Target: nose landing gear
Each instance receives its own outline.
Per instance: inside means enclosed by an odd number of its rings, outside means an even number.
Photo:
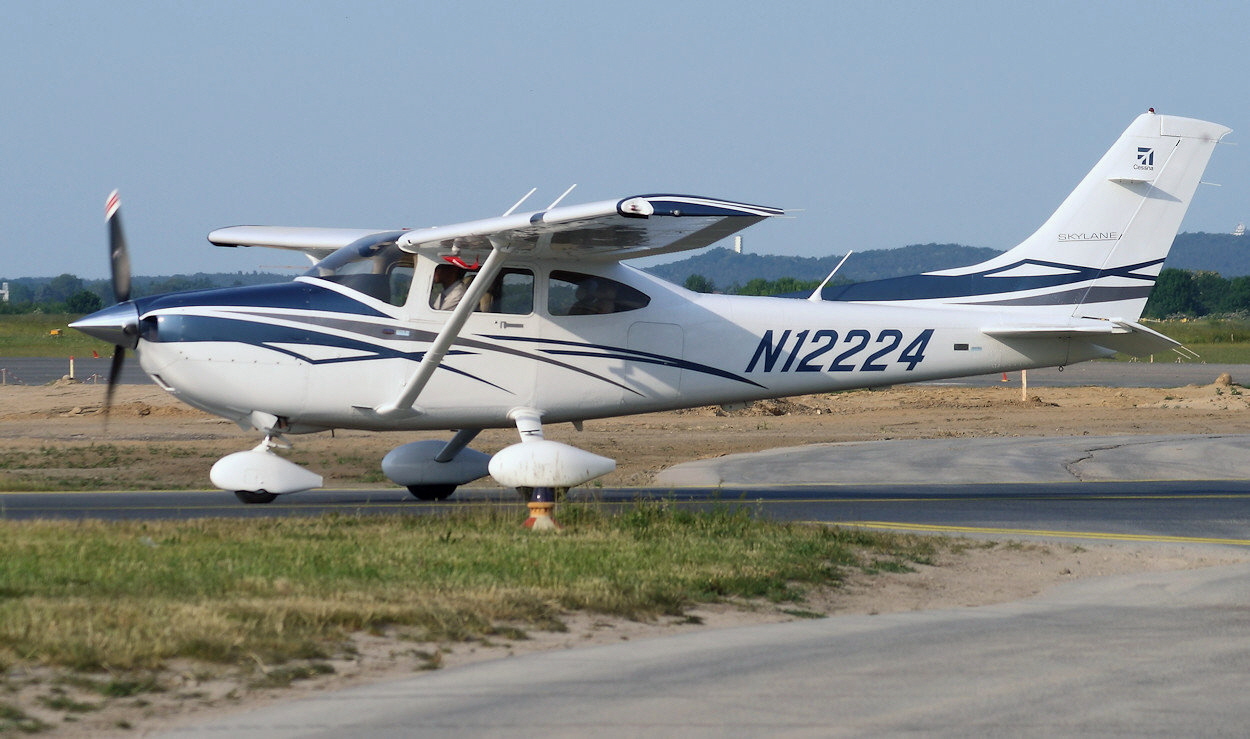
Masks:
[[[233,491],[240,501],[246,504],[264,504],[272,502],[278,495],[297,492],[321,486],[324,480],[321,476],[275,454],[272,449],[276,447],[290,448],[288,444],[271,433],[254,449],[235,453],[221,459],[210,469],[210,480],[221,489]]]

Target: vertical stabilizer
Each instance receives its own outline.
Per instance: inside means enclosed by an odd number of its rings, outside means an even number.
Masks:
[[[1136,320],[1140,315],[1215,146],[1230,128],[1195,119],[1158,115],[1152,111],[1138,117],[1045,223],[1025,241],[1001,255],[980,264],[902,278],[854,284],[826,298],[845,301],[980,306],[997,309],[1027,307],[1033,314],[1053,312],[1055,318],[1074,315]]]

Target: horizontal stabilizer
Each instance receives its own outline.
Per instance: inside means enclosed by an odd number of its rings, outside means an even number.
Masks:
[[[987,327],[981,330],[985,335],[1000,339],[1047,339],[1068,338],[1103,347],[1132,356],[1144,356],[1180,347],[1181,343],[1136,322],[1108,319],[1080,325],[1051,325]]]

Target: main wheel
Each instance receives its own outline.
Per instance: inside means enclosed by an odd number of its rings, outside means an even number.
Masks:
[[[253,491],[239,490],[234,492],[237,498],[244,504],[267,504],[272,502],[278,497],[277,494],[270,493],[263,490],[259,491]]]
[[[444,500],[452,495],[458,486],[454,484],[432,484],[430,485],[414,485],[406,486],[411,495],[419,500],[426,501],[437,501]]]
[[[536,492],[543,491],[541,495],[552,496],[547,498],[548,501],[560,502],[564,501],[569,488],[565,487],[540,487],[536,488],[532,487],[522,487],[517,489],[524,501],[528,503],[535,499]]]

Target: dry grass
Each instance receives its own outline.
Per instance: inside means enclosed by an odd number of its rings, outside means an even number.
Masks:
[[[933,551],[931,541],[756,521],[748,508],[727,506],[702,514],[654,504],[640,504],[614,516],[574,504],[563,507],[564,534],[538,537],[517,528],[514,511],[471,507],[449,517],[346,517],[166,522],[0,522],[0,662],[12,665],[61,665],[80,670],[154,670],[173,658],[227,664],[327,658],[341,654],[351,632],[393,630],[421,641],[464,641],[530,629],[561,630],[561,613],[579,610],[643,619],[677,613],[694,604],[731,599],[801,600],[804,587],[839,583],[843,568],[859,564],[858,548],[875,547],[868,560],[923,561]]]

